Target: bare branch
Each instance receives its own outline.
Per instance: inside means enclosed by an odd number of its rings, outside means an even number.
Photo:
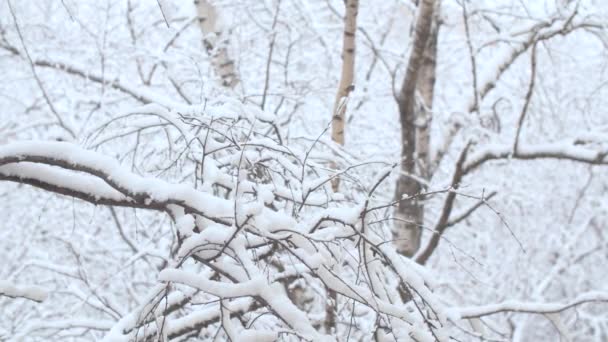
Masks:
[[[535,43],[532,48],[531,57],[531,69],[530,80],[527,92],[525,97],[524,104],[521,111],[517,125],[515,140],[513,148],[513,152],[516,153],[518,146],[521,132],[523,125],[529,106],[533,93],[534,89],[536,74],[536,48],[537,44]]]
[[[425,264],[439,244],[440,239],[447,226],[448,221],[452,211],[456,197],[456,191],[450,191],[448,193],[442,209],[441,215],[435,227],[434,232],[428,244],[416,258],[416,262],[420,264]],[[462,151],[456,165],[451,184],[454,189],[458,188],[464,175],[463,168],[471,143],[469,142]]]

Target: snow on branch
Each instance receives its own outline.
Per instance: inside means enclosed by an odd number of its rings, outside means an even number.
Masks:
[[[186,144],[185,161],[195,163],[197,188],[186,182],[176,184],[160,178],[138,175],[112,158],[67,142],[43,141],[20,141],[0,146],[0,179],[27,184],[96,204],[148,209],[167,212],[174,221],[178,242],[156,285],[138,307],[111,324],[107,322],[98,326],[65,322],[47,325],[42,329],[75,329],[79,327],[104,331],[106,341],[150,341],[160,337],[183,338],[204,328],[216,327],[232,337],[291,335],[303,340],[328,340],[339,326],[332,322],[350,319],[353,304],[362,315],[378,316],[377,330],[401,338],[413,336],[420,340],[448,340],[443,330],[448,323],[447,317],[469,317],[477,313],[505,311],[509,309],[556,311],[559,306],[529,306],[516,302],[474,309],[447,309],[431,290],[432,278],[415,262],[398,254],[393,246],[369,222],[383,206],[371,205],[370,200],[392,169],[382,171],[366,191],[354,192],[348,200],[331,196],[330,180],[337,175],[314,161],[309,147],[285,146],[263,133],[272,124],[248,119],[240,115],[218,119],[178,113],[152,104],[128,113],[142,111],[163,118],[177,129],[180,143]],[[520,145],[512,158],[557,158],[606,163],[605,153],[592,150],[587,145],[554,143],[545,145]],[[511,145],[488,148],[463,156],[463,174],[488,160],[510,157]],[[335,307],[336,319],[326,322],[326,305]],[[241,323],[260,315],[260,327]],[[573,302],[594,301],[605,297],[589,296]],[[361,330],[355,333],[364,339],[369,332]],[[357,164],[340,173],[356,172]]]
[[[46,165],[35,163],[20,162],[0,166],[0,180],[12,181],[18,183],[28,184],[41,189],[63,195],[77,198],[98,205],[112,205],[130,207],[142,207],[144,206],[125,196],[116,190],[112,188],[100,179],[82,174]],[[146,208],[154,209],[151,205]]]
[[[604,292],[595,292],[590,292],[584,293],[569,301],[560,303],[544,303],[520,301],[511,300],[495,304],[450,309],[449,312],[450,319],[464,319],[477,318],[507,312],[514,312],[536,314],[548,314],[561,312],[579,305],[587,303],[602,302],[608,302],[608,293]]]
[[[461,112],[455,113],[443,130],[441,143],[435,154],[433,165],[437,167],[450,147],[459,130],[466,125],[464,113],[472,113],[480,110],[481,103],[496,86],[509,68],[514,64],[516,60],[537,43],[548,40],[560,35],[566,35],[576,30],[601,27],[601,24],[586,17],[578,16],[577,6],[573,6],[568,12],[555,14],[540,23],[536,23],[523,28],[518,28],[509,34],[506,40],[508,46],[501,51],[495,53],[497,62],[484,71],[480,73],[479,84],[475,94],[465,103]],[[486,46],[491,46],[505,38],[493,39],[481,45],[480,49]]]
[[[23,298],[38,302],[43,302],[49,296],[46,290],[38,286],[22,285],[16,285],[10,282],[4,280],[0,280],[0,296],[4,296],[14,298]]]
[[[165,338],[183,338],[207,328],[221,329],[227,337],[272,339],[284,334],[303,340],[328,340],[342,326],[326,323],[326,305],[334,307],[337,317],[329,323],[351,320],[354,306],[358,314],[377,317],[376,330],[400,338],[446,342],[450,338],[444,333],[449,317],[467,318],[477,313],[501,312],[510,309],[556,311],[560,306],[529,306],[516,302],[480,308],[447,309],[431,289],[432,279],[420,265],[398,254],[393,246],[369,222],[383,206],[370,205],[381,183],[388,178],[392,168],[381,171],[366,191],[354,192],[348,200],[331,196],[330,179],[337,176],[310,158],[310,148],[286,147],[262,133],[271,124],[237,117],[217,120],[178,114],[170,119],[179,132],[180,140],[196,141],[197,147],[186,145],[187,162],[195,161],[197,189],[186,182],[175,184],[161,178],[138,175],[112,158],[67,142],[41,141],[20,141],[0,146],[0,179],[32,185],[53,192],[82,199],[95,204],[141,208],[168,212],[175,223],[178,242],[157,283],[139,305],[115,321],[96,325],[86,321],[65,321],[29,328],[36,329],[86,329],[104,331],[106,341],[149,341]],[[598,160],[598,154],[581,145],[550,144],[536,147],[518,146],[517,158],[561,154],[587,160]],[[470,155],[463,168],[470,170],[484,161],[508,156],[510,149],[490,148]],[[164,117],[175,114],[154,105],[138,109]],[[369,331],[352,326],[353,334],[363,338],[369,337]],[[587,296],[572,302],[596,301],[605,297]],[[355,165],[344,170],[344,174],[357,171]]]
[[[586,17],[578,15],[577,6],[572,6],[566,13],[560,12],[540,22],[535,23],[526,27],[520,27],[515,29],[509,34],[507,34],[508,39],[492,39],[488,42],[482,45],[482,47],[494,44],[502,40],[510,43],[503,53],[498,53],[498,63],[494,65],[492,70],[484,73],[478,89],[479,94],[482,99],[495,87],[502,76],[519,57],[538,42],[547,40],[560,35],[566,35],[578,29],[594,27],[601,27],[601,24]],[[474,107],[474,102],[472,99],[468,107],[470,113],[479,109]]]
[[[598,165],[604,165],[608,164],[608,148],[594,149],[587,148],[582,145],[575,145],[568,142],[555,142],[544,144],[520,144],[515,152],[512,145],[491,145],[471,154],[464,166],[464,173],[469,173],[484,163],[491,160],[511,158],[516,159],[559,159]]]
[[[255,77],[242,83],[217,21],[218,15],[209,1],[197,0],[197,18],[170,13],[167,1],[160,1],[152,13],[139,4],[127,5],[128,32],[115,25],[115,9],[108,7],[104,23],[118,33],[119,43],[110,39],[97,54],[75,55],[84,48],[71,49],[65,41],[80,35],[55,35],[35,16],[27,20],[34,56],[10,43],[14,36],[9,26],[0,28],[0,48],[16,66],[30,66],[38,85],[61,86],[46,97],[47,104],[64,110],[54,121],[36,120],[35,115],[46,115],[34,93],[27,93],[27,74],[17,68],[6,78],[19,84],[8,99],[7,116],[22,108],[28,114],[0,128],[11,132],[0,137],[0,179],[111,208],[110,212],[52,200],[45,202],[27,194],[10,203],[8,229],[24,210],[24,232],[17,231],[20,244],[8,239],[7,258],[14,258],[13,276],[20,272],[51,280],[62,291],[9,324],[17,340],[30,338],[97,339],[110,342],[189,340],[273,341],[277,340],[458,341],[458,321],[510,312],[553,314],[585,303],[608,302],[608,293],[587,293],[567,302],[547,303],[508,301],[499,304],[449,308],[451,294],[441,298],[434,290],[479,295],[474,288],[455,289],[462,279],[448,274],[434,275],[425,267],[397,252],[390,231],[392,217],[389,208],[416,202],[431,210],[437,207],[431,196],[446,193],[425,259],[432,253],[447,228],[465,220],[494,194],[480,196],[472,206],[456,211],[458,188],[468,173],[490,160],[552,158],[595,164],[608,164],[608,150],[600,131],[563,142],[535,145],[468,146],[461,155],[448,188],[432,190],[444,181],[436,178],[390,202],[390,180],[391,162],[359,160],[360,151],[345,151],[318,132],[308,132],[322,103],[314,99],[326,86],[319,67],[306,68],[307,59],[319,65],[318,55],[302,55],[318,37],[329,57],[332,49],[323,33],[315,30],[327,18],[301,5],[277,3],[271,30],[266,30],[263,11],[251,16],[258,29],[235,30],[235,34],[263,33],[253,40],[237,39],[244,48],[271,39],[261,104],[257,103],[255,58],[259,51],[239,51],[243,76]],[[475,80],[473,101],[465,99],[447,130],[444,146],[439,146],[437,164],[462,126],[466,126],[466,113],[483,111],[483,102],[520,56],[540,41],[593,25],[573,7],[546,19],[521,20],[527,27],[506,33],[497,29],[498,39],[478,47],[499,46],[498,57]],[[415,84],[429,32],[434,30],[435,0],[420,0],[407,70],[399,101],[410,134],[421,127],[411,119],[416,99]],[[379,27],[362,30],[375,55],[366,82],[358,96],[376,106],[386,93],[370,79],[377,57],[382,60],[394,80],[400,57],[394,54],[392,19],[380,42],[375,41]],[[8,141],[48,133],[45,128],[72,116],[79,123],[69,142],[45,141]],[[211,63],[227,88],[220,91],[207,82],[206,63],[192,46],[189,28],[197,21],[203,32],[203,42]],[[48,294],[40,288],[0,281],[0,296],[43,301]],[[182,26],[165,33],[141,18],[149,14],[166,15],[167,24]],[[64,221],[86,226],[83,209],[90,209],[92,230],[74,229],[69,236],[62,231]],[[32,213],[62,210],[52,221],[34,225]],[[417,152],[407,152],[405,175],[415,177]],[[75,302],[78,317],[65,317],[55,306]],[[44,37],[59,37],[60,51],[48,50],[55,44],[38,43],[40,29]],[[101,7],[83,3],[82,12],[98,11]],[[66,250],[46,252],[47,241]],[[473,61],[473,43],[480,40],[466,33]],[[341,192],[335,193],[330,184],[339,178]],[[328,166],[330,159],[339,162],[340,172]],[[164,50],[155,49],[155,44],[168,38]],[[386,64],[378,49],[392,55]],[[230,93],[234,98],[218,97],[217,93]],[[435,216],[425,214],[421,225]],[[86,41],[98,42],[94,32]],[[129,32],[133,45],[124,44]],[[314,29],[301,31],[299,24]]]
[[[510,302],[484,307],[447,309],[428,286],[433,281],[415,261],[402,257],[368,222],[380,207],[370,205],[370,199],[393,168],[387,168],[363,193],[353,193],[349,201],[324,195],[331,191],[330,180],[336,175],[308,158],[311,148],[286,147],[261,132],[271,124],[236,116],[217,120],[174,112],[156,105],[147,105],[131,112],[147,112],[163,118],[178,130],[180,141],[187,145],[186,155],[196,163],[198,189],[184,182],[174,184],[160,178],[138,175],[114,159],[71,143],[50,141],[20,141],[0,146],[0,179],[27,184],[96,204],[151,209],[169,213],[177,229],[178,243],[156,285],[141,305],[112,324],[87,327],[105,331],[107,341],[152,340],[161,335],[172,338],[184,337],[205,327],[217,326],[228,336],[268,336],[268,329],[305,340],[329,339],[338,325],[325,323],[326,305],[334,306],[338,321],[349,319],[350,311],[341,309],[355,304],[363,314],[378,316],[378,329],[397,337],[414,336],[421,340],[447,340],[442,332],[450,317],[465,318],[505,311],[530,311],[553,312],[582,302],[605,300],[602,296],[585,296],[560,306]],[[558,158],[606,164],[606,153],[578,143],[554,143],[543,145],[520,145],[513,154],[511,145],[491,147],[462,156],[462,175],[489,160],[501,158]],[[252,315],[264,316],[259,328],[238,324]],[[53,329],[65,325],[68,330],[84,324],[63,323],[43,327]],[[343,170],[344,174],[357,171],[355,165]],[[292,291],[307,283],[302,293]],[[365,331],[357,331],[358,336],[367,336]]]
[[[57,320],[41,321],[34,321],[27,325],[27,328],[20,334],[15,337],[23,339],[40,330],[58,330],[79,329],[92,330],[105,331],[111,328],[114,322],[108,320],[90,319],[84,319],[74,318],[72,319]]]
[[[182,338],[206,327],[219,327],[229,336],[236,338],[288,335],[305,340],[329,339],[337,329],[343,329],[337,322],[348,319],[349,311],[340,309],[355,304],[361,313],[379,316],[379,329],[398,336],[432,336],[439,333],[445,323],[444,308],[428,286],[430,279],[411,261],[403,258],[367,223],[378,211],[368,203],[381,182],[387,178],[390,168],[366,191],[355,192],[346,200],[341,196],[331,197],[331,180],[338,175],[347,176],[370,163],[349,166],[338,174],[325,168],[311,151],[322,146],[285,146],[268,134],[272,121],[257,120],[258,114],[211,117],[177,112],[150,103],[114,119],[127,125],[140,123],[134,114],[141,112],[160,117],[178,131],[178,139],[169,143],[184,146],[184,163],[195,169],[195,188],[188,182],[172,183],[164,179],[139,175],[112,158],[67,142],[43,141],[23,141],[0,145],[0,179],[32,185],[45,190],[82,199],[95,204],[150,209],[169,213],[176,227],[177,244],[157,284],[141,304],[111,325],[99,326],[108,341],[153,340],[159,337]],[[230,318],[249,319],[260,314],[260,326],[240,325]],[[325,324],[325,305],[334,306],[337,316]],[[352,333],[362,337],[370,332],[357,329]],[[77,324],[66,324],[66,329],[79,329]],[[59,323],[43,329],[59,329]],[[306,288],[299,295],[293,288]]]
[[[103,75],[96,73],[89,68],[66,61],[39,58],[32,61],[32,65],[39,67],[53,69],[69,75],[75,76],[103,85],[109,86],[116,90],[128,95],[142,104],[156,104],[173,111],[188,114],[201,114],[205,111],[206,105],[190,105],[181,103],[173,100],[163,93],[151,89],[147,86],[134,84],[123,78],[118,75],[114,76]],[[233,115],[235,109],[243,108],[237,111],[237,115],[248,115],[256,118],[264,122],[269,122],[274,120],[274,114],[263,111],[256,107],[244,105],[238,101],[227,97],[223,97],[214,102],[221,104],[217,106],[212,106],[209,115],[216,117],[222,117],[229,113],[229,117]],[[6,49],[16,56],[25,57],[16,47],[4,45],[0,47]]]
[[[82,172],[97,177],[119,193],[142,206],[149,206],[154,208],[165,207],[170,204],[179,204],[204,217],[220,222],[226,223],[218,217],[230,216],[231,209],[226,201],[208,194],[195,191],[187,186],[170,184],[159,179],[145,178],[132,173],[121,166],[116,160],[107,157],[97,152],[85,150],[73,144],[65,142],[43,142],[29,141],[9,144],[0,147],[0,167],[7,164],[29,162],[55,166],[74,171]],[[89,186],[81,188],[85,196],[103,198],[107,189],[102,188],[104,193],[97,193],[98,189]],[[70,179],[64,179],[64,188],[70,188]],[[53,175],[42,175],[48,179]]]
[[[212,281],[205,278],[184,271],[167,269],[160,273],[160,280],[178,282],[197,288],[205,292],[221,298],[240,297],[259,297],[289,325],[295,330],[302,334],[304,338],[311,340],[328,340],[327,337],[322,337],[310,323],[304,312],[300,311],[288,298],[282,291],[282,287],[279,283],[271,284],[267,284],[263,278],[257,278],[241,283],[232,285],[220,282]]]

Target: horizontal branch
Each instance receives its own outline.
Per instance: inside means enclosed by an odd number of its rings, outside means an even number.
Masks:
[[[109,330],[112,326],[114,322],[108,320],[73,318],[72,319],[58,320],[46,320],[36,321],[30,325],[28,325],[26,332],[30,334],[35,331],[47,329],[50,330],[59,330],[59,331],[71,329],[79,329],[103,331]]]
[[[486,147],[486,148],[471,154],[464,166],[464,174],[469,173],[487,161],[510,158],[515,159],[529,160],[534,159],[552,159],[567,160],[597,165],[608,165],[608,147],[601,150],[594,150],[577,145],[573,145],[568,142],[558,142],[554,143],[531,145],[519,145],[517,151],[513,152],[513,145],[495,145]]]
[[[48,296],[46,290],[40,287],[36,286],[32,286],[16,285],[10,282],[6,281],[0,280],[0,296],[4,296],[14,298],[23,298],[38,302],[43,302]]]
[[[495,304],[449,309],[449,316],[453,319],[464,319],[477,318],[507,312],[512,312],[536,314],[545,314],[558,313],[576,306],[587,303],[600,302],[608,302],[608,292],[588,292],[578,296],[574,299],[563,303],[545,303],[518,301],[507,301]]]

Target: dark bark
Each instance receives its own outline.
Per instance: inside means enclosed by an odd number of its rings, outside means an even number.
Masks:
[[[416,92],[420,87],[422,91],[434,88],[434,60],[433,51],[436,55],[436,39],[430,39],[433,32],[432,28],[435,0],[425,0],[420,2],[413,39],[413,45],[407,66],[406,73],[397,100],[400,115],[402,148],[401,157],[401,171],[398,179],[395,196],[396,200],[419,193],[422,189],[417,174],[418,157],[421,152],[426,160],[428,156],[428,143],[423,150],[418,152],[419,147],[425,147],[424,143],[425,139],[421,139],[421,144],[417,147],[417,131],[420,138],[426,129],[419,129],[417,125],[420,121],[418,116],[426,113],[417,109],[416,98]],[[393,232],[396,246],[399,253],[410,257],[419,249],[424,208],[419,198],[416,197],[399,202],[396,212],[396,219]],[[429,103],[421,104],[423,108],[431,106],[432,90],[427,97]],[[425,59],[425,52],[428,48],[430,54],[426,53]],[[430,123],[425,118],[425,124]]]

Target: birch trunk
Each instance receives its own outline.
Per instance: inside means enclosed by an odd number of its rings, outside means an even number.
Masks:
[[[345,7],[344,30],[343,36],[342,57],[343,59],[340,80],[332,114],[332,140],[337,143],[343,146],[345,141],[345,117],[349,94],[354,88],[355,47],[355,38],[357,27],[358,0],[345,0]],[[337,294],[333,291],[328,289],[328,298],[326,306],[326,315],[324,325],[325,332],[330,334],[335,331],[336,321]],[[339,178],[335,178],[332,182],[332,188],[335,193],[339,190]],[[338,163],[332,162],[331,167],[335,169]]]
[[[355,47],[355,38],[357,26],[358,0],[347,0],[345,4],[346,10],[342,52],[343,61],[340,80],[332,114],[332,140],[337,143],[343,146],[345,142],[345,117],[349,94],[354,88]],[[337,177],[332,183],[333,192],[338,191],[339,187],[339,180]],[[332,168],[336,168],[336,163],[332,163]]]
[[[203,45],[210,57],[212,65],[216,73],[221,79],[222,85],[229,88],[233,88],[238,84],[239,80],[236,74],[234,61],[230,57],[227,50],[226,43],[222,38],[222,31],[218,24],[218,15],[213,5],[208,0],[194,0],[197,11],[199,24],[203,37]]]

